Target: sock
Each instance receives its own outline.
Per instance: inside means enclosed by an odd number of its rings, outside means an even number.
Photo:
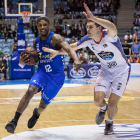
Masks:
[[[13,121],[18,122],[19,119],[21,115],[21,113],[17,112],[16,111]]]
[[[112,122],[114,121],[109,119],[109,118],[105,121]]]
[[[100,108],[100,109],[104,111],[108,110],[107,109],[107,104],[104,104],[106,105]]]

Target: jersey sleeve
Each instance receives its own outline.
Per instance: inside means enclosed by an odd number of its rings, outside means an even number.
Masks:
[[[103,37],[106,36],[107,40],[109,40],[111,42],[117,42],[118,38],[118,36],[117,35],[113,37],[108,36],[107,33],[107,29],[106,29],[104,30],[103,31]]]
[[[89,35],[87,35],[83,37],[77,42],[77,46],[80,48],[84,48],[88,46],[90,40],[93,40],[87,36]]]

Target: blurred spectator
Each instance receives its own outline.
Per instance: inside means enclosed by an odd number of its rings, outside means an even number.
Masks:
[[[81,16],[79,11],[77,14],[77,19],[81,19]]]
[[[98,64],[97,59],[96,61],[96,57],[97,56],[93,55],[93,59],[91,60],[93,60],[92,64]]]
[[[64,24],[62,28],[63,34],[66,35],[67,26],[67,22],[64,22]]]
[[[88,6],[91,11],[94,11],[95,9],[94,3],[93,0],[91,0],[88,2]],[[85,10],[80,10],[83,11]]]
[[[70,19],[70,15],[65,11],[63,17],[63,19]]]
[[[73,6],[73,2],[70,0],[70,2],[67,2],[67,6],[69,7],[69,11],[73,11],[74,7]]]
[[[73,10],[70,16],[71,19],[76,19],[77,17],[74,11]]]
[[[140,24],[140,19],[138,14],[133,23],[134,26],[139,26]]]
[[[124,38],[126,41],[130,39],[132,40],[132,36],[128,30],[127,33],[124,37]]]
[[[125,55],[129,55],[130,57],[131,53],[131,45],[127,44],[127,41],[124,42],[126,43],[122,45],[122,47],[124,51]]]
[[[135,44],[132,45],[132,54],[134,55],[135,54],[139,54],[140,52],[140,45],[139,45],[137,40],[135,40]]]
[[[5,34],[3,30],[1,30],[0,37],[1,39],[5,39]]]
[[[66,35],[66,37],[70,38],[71,36],[71,31],[69,26],[67,26]]]
[[[133,62],[133,63],[137,63],[137,54],[134,53],[132,58]]]
[[[15,28],[13,31],[13,37],[14,39],[17,35],[17,30]]]
[[[4,77],[3,80],[6,80],[6,70],[7,66],[6,62],[2,59],[4,58],[0,56],[0,73],[4,73]]]
[[[136,29],[133,35],[133,39],[135,42],[136,38],[138,40],[140,40],[140,35]]]
[[[8,38],[11,38],[13,33],[11,26],[12,25],[8,25],[7,32],[8,30]]]
[[[140,55],[139,53],[139,58],[137,59],[137,63],[140,63]]]
[[[17,37],[14,38],[14,43],[17,43]]]
[[[77,42],[76,41],[75,36],[72,36],[70,44]]]
[[[83,59],[84,57],[87,61],[88,57],[88,53],[84,50],[82,50],[81,52],[83,55]]]
[[[14,54],[17,50],[17,43],[14,43],[13,47],[12,45],[12,54]]]
[[[102,13],[108,13],[109,11],[107,7],[106,6],[102,8]],[[109,12],[113,12],[115,11],[111,11]]]
[[[57,26],[55,27],[56,31],[57,34],[61,34],[62,32],[62,28],[59,23],[60,22],[57,22]]]
[[[80,31],[79,38],[79,39],[83,37],[84,36],[85,36],[84,32],[82,31]]]
[[[133,60],[131,55],[129,56],[128,57],[128,61],[129,63],[133,63]]]
[[[35,38],[39,37],[38,36],[38,30],[36,25],[35,24],[34,22],[32,28],[32,34],[33,32],[35,34]]]
[[[63,2],[61,0],[58,7],[59,8],[63,9],[64,7]]]
[[[84,34],[86,34],[86,30],[84,25],[82,25],[81,32],[82,30]]]
[[[109,15],[108,20],[113,23],[113,19],[112,19],[111,15]]]
[[[8,30],[5,34],[5,38],[8,38]]]
[[[79,54],[79,59],[82,65],[83,64],[87,64],[87,62],[85,58],[84,58],[82,53]]]
[[[77,25],[75,25],[74,29],[72,31],[72,36],[78,37],[79,33],[79,31],[77,27]]]
[[[7,29],[7,25],[5,24],[4,23],[3,32],[6,33]]]
[[[34,23],[36,26],[36,19],[34,17],[32,21],[32,27]]]
[[[90,58],[88,62],[88,64],[93,64],[93,58]]]
[[[109,12],[113,13],[116,12],[116,9],[112,3],[111,3],[109,8]]]
[[[3,59],[4,61],[5,59],[8,67],[8,54],[5,54],[4,58]]]
[[[55,20],[58,20],[59,23],[62,24],[62,21],[63,17],[61,13],[60,15],[60,11],[57,11],[57,12],[54,17]]]
[[[96,7],[95,10],[95,12],[93,13],[97,14],[101,14],[102,12],[102,11],[101,7]]]
[[[71,28],[73,30],[76,24],[75,25],[75,21],[72,21]]]
[[[70,8],[66,5],[63,7],[63,12],[67,14],[68,14]]]
[[[137,17],[135,16],[140,15],[140,8],[139,10],[138,6],[134,12],[134,16]]]
[[[83,25],[84,25],[82,21],[83,20],[80,20],[78,25],[78,29],[81,30]]]

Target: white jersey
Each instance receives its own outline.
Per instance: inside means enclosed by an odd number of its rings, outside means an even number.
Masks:
[[[114,70],[119,67],[122,67],[122,65],[124,69],[124,66],[127,70],[129,68],[127,60],[124,53],[119,39],[118,36],[113,37],[109,37],[107,34],[107,30],[103,30],[105,31],[102,31],[102,36],[99,42],[98,43],[93,40],[93,39],[88,37],[88,35],[87,35],[82,38],[77,42],[77,46],[80,48],[88,47],[93,51],[100,61],[102,68],[104,68],[110,71]]]

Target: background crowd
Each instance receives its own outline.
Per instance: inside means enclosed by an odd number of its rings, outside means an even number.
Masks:
[[[61,0],[58,0],[54,1],[54,24],[55,32],[63,36],[68,43],[74,43],[78,41],[79,39],[87,34],[86,29],[86,22],[85,17],[82,13],[83,10],[84,12],[83,2],[87,3],[93,14],[98,17],[103,18],[112,22],[114,22],[114,15],[117,15],[117,11],[119,10],[120,4],[120,0],[67,0],[59,1]],[[137,29],[130,31],[128,31],[124,37],[124,42],[122,42],[122,46],[125,54],[127,58],[130,63],[140,63],[140,31],[138,27],[140,26],[140,17],[139,19],[140,11],[140,0],[137,0],[135,8],[134,15],[136,18],[134,22],[133,23],[134,25]],[[12,25],[0,24],[0,55],[6,62],[8,65],[8,57],[10,56],[17,51],[17,35],[18,29],[17,25]],[[100,63],[95,54],[88,49],[86,48],[87,49],[82,49],[76,52],[82,64],[91,64]],[[32,34],[34,38],[31,39],[30,40],[26,39],[26,45],[28,46],[32,46],[32,43],[33,39],[37,37],[38,37],[37,23],[36,22],[37,18],[31,18],[30,25],[29,27],[25,27],[26,30],[30,30],[29,32],[25,32],[27,37],[30,34]],[[4,7],[4,0],[0,1],[0,21],[4,20],[4,14],[1,9],[5,8]],[[68,57],[67,55],[65,60],[66,64],[72,64],[73,62],[72,58]],[[14,12],[17,10],[13,7],[12,6],[10,2],[9,5],[9,9],[14,10],[12,11],[9,10],[9,12]],[[7,47],[6,43],[10,43],[10,50],[9,50],[5,47]],[[1,71],[1,67],[2,67],[0,63],[0,73]],[[15,0],[16,3],[19,0]],[[35,0],[32,1],[36,2]],[[78,22],[75,21],[78,20]],[[1,63],[1,58],[0,61]]]

